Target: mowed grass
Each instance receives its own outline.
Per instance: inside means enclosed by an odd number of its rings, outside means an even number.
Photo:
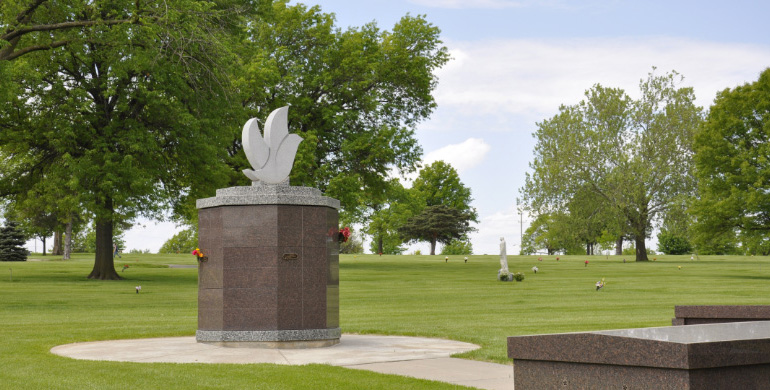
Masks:
[[[509,256],[509,269],[527,274],[523,282],[497,282],[498,256],[471,256],[466,264],[459,255],[445,262],[443,256],[408,256],[342,255],[340,263],[341,325],[344,333],[395,334],[445,338],[480,344],[482,348],[459,357],[506,363],[505,337],[515,335],[670,325],[676,304],[769,304],[770,257],[701,257],[701,261],[690,261],[688,256],[657,256],[657,261],[638,263],[613,256],[561,256],[557,263],[555,256],[531,257]],[[100,340],[193,335],[197,326],[197,269],[167,268],[167,264],[197,264],[192,255],[125,255],[115,263],[119,273],[124,263],[130,267],[120,273],[126,280],[106,282],[85,279],[93,264],[93,255],[80,255],[66,262],[53,257],[30,256],[50,260],[0,264],[0,389],[177,389],[202,388],[297,389],[339,388],[362,389],[442,389],[457,388],[448,384],[321,365],[293,366],[264,365],[150,364],[74,360],[50,354],[50,348],[67,343]],[[607,286],[597,293],[593,284],[604,277]],[[143,286],[140,294],[134,293],[137,285]],[[535,275],[531,269],[535,265],[541,270]]]

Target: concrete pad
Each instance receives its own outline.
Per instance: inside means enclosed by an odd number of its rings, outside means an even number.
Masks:
[[[197,343],[194,337],[186,337],[104,341],[77,343],[58,346],[51,349],[51,353],[76,359],[136,362],[209,363],[267,363],[297,365],[318,363],[341,366],[383,362],[447,357],[453,354],[478,349],[477,345],[449,340],[396,336],[354,335],[345,334],[341,338],[339,344],[330,347],[301,349],[230,348],[216,345]]]
[[[477,345],[449,340],[399,336],[353,335],[343,333],[339,344],[329,347],[301,349],[272,349],[243,347],[237,348],[197,343],[194,337],[183,337],[85,342],[57,346],[51,349],[51,353],[76,359],[134,362],[209,363],[233,363],[240,364],[267,363],[289,365],[324,364],[439,381],[491,390],[513,390],[513,369],[511,365],[505,365],[450,358],[452,354],[478,349]]]
[[[344,366],[348,368],[368,370],[388,374],[392,374],[445,382],[453,384],[492,390],[514,390],[513,365],[507,365],[474,361],[469,360],[445,357],[441,358],[394,362],[375,363]]]

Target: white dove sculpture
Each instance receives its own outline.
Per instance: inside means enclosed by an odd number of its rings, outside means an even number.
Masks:
[[[242,171],[248,178],[255,182],[261,181],[267,184],[280,184],[287,180],[292,169],[298,146],[303,139],[298,135],[288,133],[288,107],[282,107],[275,110],[270,114],[265,122],[264,139],[261,135],[256,118],[249,119],[243,127],[242,140],[245,154],[250,164],[254,170],[246,169]]]

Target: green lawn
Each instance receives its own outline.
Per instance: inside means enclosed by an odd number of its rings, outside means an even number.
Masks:
[[[532,257],[509,256],[509,269],[527,274],[524,282],[496,282],[495,277],[499,264],[497,256],[471,256],[467,264],[458,255],[445,264],[443,256],[385,256],[363,255],[341,257],[341,325],[345,333],[401,334],[453,339],[480,344],[482,348],[459,357],[506,363],[505,337],[514,335],[669,325],[676,304],[770,304],[767,282],[770,278],[770,257],[701,257],[701,261],[690,261],[688,256],[657,256],[657,261],[622,263],[622,257],[592,257],[562,256],[558,263],[554,256]],[[80,255],[66,262],[51,256],[34,258],[51,260],[0,264],[0,389],[155,389],[232,388],[287,389],[348,388],[448,389],[457,387],[446,384],[320,365],[293,367],[267,365],[147,364],[79,361],[53,355],[48,351],[54,346],[78,341],[193,335],[196,328],[197,269],[166,268],[166,264],[196,264],[192,255],[145,255],[125,254],[115,262],[119,271],[125,263],[124,281],[92,281],[84,278],[91,271],[93,255]],[[606,287],[597,293],[593,284],[605,277]],[[541,269],[536,276],[530,269],[536,265]],[[134,293],[137,285],[143,286],[140,294]]]

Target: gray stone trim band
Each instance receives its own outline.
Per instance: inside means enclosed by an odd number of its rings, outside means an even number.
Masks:
[[[255,331],[226,331],[214,330],[210,331],[204,330],[196,330],[196,340],[199,342],[264,342],[287,341],[306,341],[339,339],[341,336],[341,328],[331,328],[328,329],[279,330]]]
[[[251,186],[243,186],[218,189],[215,197],[210,198],[198,199],[195,206],[199,209],[230,205],[291,205],[324,206],[336,209],[340,209],[340,204],[339,200],[323,196],[320,190],[314,188],[294,186],[278,185],[255,185]]]

